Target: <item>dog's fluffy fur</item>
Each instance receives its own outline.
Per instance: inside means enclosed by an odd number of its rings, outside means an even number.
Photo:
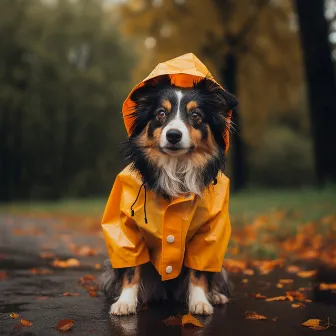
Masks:
[[[187,192],[191,192],[201,196],[202,192],[215,180],[219,171],[224,171],[225,161],[226,143],[223,136],[230,128],[229,112],[237,105],[235,97],[207,78],[195,83],[193,88],[182,88],[173,86],[168,75],[154,78],[138,89],[131,95],[131,100],[135,102],[135,108],[128,114],[134,121],[129,138],[121,147],[127,163],[131,163],[134,170],[140,173],[147,188],[167,198],[171,199]],[[203,272],[183,268],[177,279],[162,282],[158,273],[151,264],[121,269],[112,269],[109,261],[101,280],[102,289],[109,298],[118,299],[111,307],[111,314],[122,315],[136,312],[137,301],[146,302],[172,297],[179,301],[187,301],[191,312],[199,314],[210,314],[214,311],[211,304],[222,304],[228,302],[228,280],[224,270],[220,273]]]

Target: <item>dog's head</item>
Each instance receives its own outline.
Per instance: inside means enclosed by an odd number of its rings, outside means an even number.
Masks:
[[[191,88],[182,88],[172,85],[168,75],[157,77],[148,81],[141,87],[134,91],[130,98],[136,105],[131,115],[134,121],[130,136],[125,148],[126,155],[145,178],[147,183],[151,186],[146,175],[149,170],[157,176],[157,170],[162,169],[166,172],[168,165],[181,173],[179,178],[169,170],[170,179],[178,178],[182,184],[181,176],[186,174],[187,169],[197,170],[197,177],[203,181],[192,181],[206,186],[217,175],[218,171],[224,169],[225,153],[227,144],[224,138],[230,127],[230,112],[237,104],[236,98],[210,79],[205,78],[198,82]],[[190,188],[181,188],[182,191]],[[203,188],[199,186],[198,191]]]

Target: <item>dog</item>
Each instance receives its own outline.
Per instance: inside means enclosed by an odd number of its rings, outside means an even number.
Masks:
[[[225,90],[217,83],[206,77],[193,83],[193,87],[180,87],[173,84],[169,75],[162,75],[147,81],[133,92],[130,97],[135,106],[128,116],[132,118],[133,122],[128,139],[122,146],[122,153],[132,170],[141,176],[141,185],[138,196],[144,186],[144,203],[146,207],[146,194],[150,192],[152,196],[170,202],[182,195],[194,194],[196,199],[202,199],[205,190],[216,188],[218,174],[224,171],[228,144],[224,136],[229,131],[231,112],[237,104],[235,96]],[[187,303],[190,313],[208,315],[213,313],[213,305],[227,303],[230,290],[228,278],[224,268],[216,272],[199,270],[183,265],[177,277],[163,282],[160,274],[150,261],[131,267],[112,267],[108,259],[101,280],[101,287],[105,294],[114,301],[109,312],[114,315],[125,315],[135,313],[139,303],[146,303],[156,300],[172,299]],[[144,212],[145,221],[147,225],[146,208]],[[170,270],[167,265],[166,272]]]

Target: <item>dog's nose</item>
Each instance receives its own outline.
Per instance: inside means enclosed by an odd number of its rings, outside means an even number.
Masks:
[[[179,130],[175,129],[171,129],[166,133],[166,137],[168,141],[172,144],[176,144],[180,141],[182,137],[182,133]]]

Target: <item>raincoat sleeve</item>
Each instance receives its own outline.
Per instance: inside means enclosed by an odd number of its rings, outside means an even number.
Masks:
[[[128,202],[132,195],[132,185],[128,184],[126,180],[119,174],[116,179],[114,184],[105,209],[102,221],[102,227],[107,246],[108,251],[111,262],[113,268],[118,268],[131,267],[143,264],[149,261],[150,258],[148,250],[142,235],[137,225],[131,216],[130,211],[127,207]]]
[[[185,257],[184,261],[184,265],[188,267],[196,270],[214,272],[220,272],[222,268],[225,255],[231,233],[231,227],[228,209],[229,193],[229,185],[227,182],[224,190],[223,197],[218,210],[218,200],[213,201],[210,211],[209,211],[211,217],[202,224],[187,244]]]

